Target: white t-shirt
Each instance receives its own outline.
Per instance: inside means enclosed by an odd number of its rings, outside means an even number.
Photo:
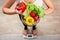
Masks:
[[[43,6],[43,0],[37,0],[33,3],[37,6],[41,6],[39,7]]]
[[[37,6],[38,6],[42,7],[43,5],[43,0],[37,0],[33,3]],[[16,0],[19,1],[25,1],[23,0]]]

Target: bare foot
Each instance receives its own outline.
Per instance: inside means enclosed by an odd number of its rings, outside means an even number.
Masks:
[[[28,34],[28,30],[24,30],[23,33],[25,36]]]
[[[33,35],[37,35],[37,30],[34,30],[32,31]]]

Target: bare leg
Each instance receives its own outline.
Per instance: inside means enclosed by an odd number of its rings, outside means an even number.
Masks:
[[[37,35],[36,25],[33,26],[33,32],[32,30],[33,35]]]
[[[21,15],[19,15],[19,17],[22,22],[24,26],[24,29],[23,34],[26,35],[28,34],[28,29],[27,31],[28,28],[26,27],[28,26],[23,23]]]

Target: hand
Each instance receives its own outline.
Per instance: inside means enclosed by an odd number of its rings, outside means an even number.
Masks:
[[[22,10],[19,11],[17,10],[14,11],[18,14],[21,14],[22,12]]]

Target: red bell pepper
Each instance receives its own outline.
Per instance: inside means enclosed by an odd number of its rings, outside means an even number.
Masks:
[[[21,9],[22,13],[24,12],[26,8],[26,4],[23,2],[18,2],[16,6],[16,8],[19,12]]]

